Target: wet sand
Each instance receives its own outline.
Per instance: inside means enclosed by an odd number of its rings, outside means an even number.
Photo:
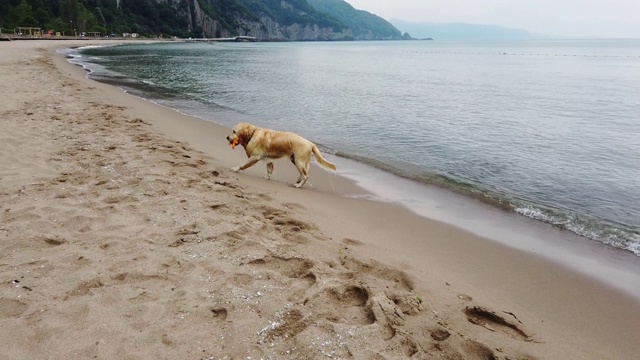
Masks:
[[[640,351],[640,302],[627,294],[541,256],[509,247],[452,225],[422,217],[400,206],[350,196],[367,194],[350,181],[313,166],[309,186],[298,190],[287,186],[298,177],[288,160],[277,161],[274,180],[266,181],[264,163],[238,175],[227,170],[245,159],[241,149],[231,150],[224,139],[229,129],[127,95],[117,88],[85,79],[85,72],[54,53],[53,47],[88,44],[84,42],[15,41],[0,43],[1,114],[0,151],[0,353],[6,358],[124,359],[325,358],[386,359],[417,358],[480,359],[633,359]]]

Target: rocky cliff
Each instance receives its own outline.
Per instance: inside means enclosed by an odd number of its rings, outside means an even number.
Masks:
[[[326,40],[363,40],[388,39],[392,38],[401,39],[400,32],[397,32],[398,36],[389,36],[388,31],[380,35],[375,28],[365,29],[355,34],[353,30],[341,21],[331,15],[317,10],[309,5],[306,0],[282,0],[278,1],[268,0],[234,0],[234,6],[229,6],[231,0],[177,0],[188,1],[192,10],[192,29],[202,29],[202,37],[213,37],[250,36],[263,41],[303,41]]]

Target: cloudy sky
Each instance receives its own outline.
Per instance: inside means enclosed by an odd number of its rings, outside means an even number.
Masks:
[[[640,38],[640,0],[345,0],[356,8],[368,11],[386,19],[393,18],[417,22],[463,22],[481,24],[491,24],[524,29],[534,33],[568,36],[633,37]]]

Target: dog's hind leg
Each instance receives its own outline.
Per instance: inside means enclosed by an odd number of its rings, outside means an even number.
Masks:
[[[307,181],[308,179],[308,175],[301,175],[298,179],[298,181],[292,185],[293,187],[298,188],[302,187]]]
[[[273,172],[274,168],[273,162],[267,162],[266,166],[267,170],[267,180],[270,180],[271,176]]]
[[[310,164],[310,156],[304,157],[299,157],[295,158],[295,163],[296,167],[300,174],[300,176],[295,184],[293,184],[294,187],[299,188],[303,186],[307,182],[308,178],[308,172]]]
[[[292,154],[290,157],[290,161],[297,167],[295,156]],[[293,185],[294,186],[298,183],[302,181],[303,180],[303,176],[301,172],[300,174],[301,174]]]

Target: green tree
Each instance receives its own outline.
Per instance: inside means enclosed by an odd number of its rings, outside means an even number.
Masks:
[[[44,28],[47,30],[53,30],[57,32],[61,32],[62,33],[66,27],[65,23],[62,19],[58,18],[52,18],[54,19],[50,19],[46,24],[45,22]]]
[[[33,17],[31,5],[25,0],[21,0],[19,4],[13,7],[9,10],[8,17],[8,27],[30,26],[34,27],[39,25],[38,24],[37,20]]]
[[[80,7],[77,0],[60,0],[60,18],[69,25],[65,24],[65,32],[68,34],[74,34],[78,29],[79,23],[79,19]]]

